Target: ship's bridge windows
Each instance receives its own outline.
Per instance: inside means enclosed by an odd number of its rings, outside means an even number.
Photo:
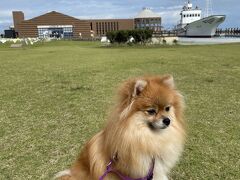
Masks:
[[[190,16],[191,17],[192,17],[191,13]]]

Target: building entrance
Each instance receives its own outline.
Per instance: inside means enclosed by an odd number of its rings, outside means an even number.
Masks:
[[[48,29],[49,35],[50,37],[59,38],[63,38],[64,37],[63,28],[50,28]]]
[[[40,26],[36,27],[38,28],[38,37],[43,38],[72,38],[73,36],[73,26],[71,25],[53,25],[49,26]]]

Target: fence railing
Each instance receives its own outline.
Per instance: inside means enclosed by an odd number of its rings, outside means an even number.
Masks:
[[[216,30],[216,36],[233,37],[240,37],[240,28],[232,28],[220,29],[220,28]]]
[[[161,31],[155,32],[153,34],[154,37],[173,37],[177,36],[177,31],[173,30],[165,30]]]

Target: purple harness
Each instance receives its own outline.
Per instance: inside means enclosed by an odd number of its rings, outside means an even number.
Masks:
[[[133,179],[129,177],[123,175],[119,172],[116,169],[115,171],[112,167],[113,161],[112,159],[107,166],[107,168],[105,172],[99,179],[100,180],[104,180],[104,178],[108,175],[106,174],[112,173],[116,174],[118,176],[123,180],[152,180],[153,178],[153,174],[155,162],[155,159],[152,160],[152,165],[150,169],[149,170],[148,175],[142,178]]]

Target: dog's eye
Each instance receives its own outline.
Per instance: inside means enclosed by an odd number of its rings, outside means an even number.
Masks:
[[[156,110],[154,109],[148,109],[147,112],[149,115],[155,115],[156,114]]]
[[[166,106],[168,107],[165,107],[165,111],[169,112],[168,111],[170,110],[170,106]]]

